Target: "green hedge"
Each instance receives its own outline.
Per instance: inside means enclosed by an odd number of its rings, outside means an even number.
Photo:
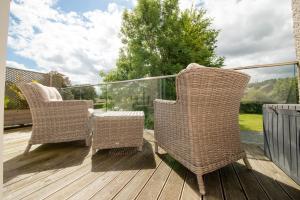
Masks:
[[[262,108],[263,104],[267,104],[264,102],[241,102],[240,109],[240,113],[258,114],[262,114]]]

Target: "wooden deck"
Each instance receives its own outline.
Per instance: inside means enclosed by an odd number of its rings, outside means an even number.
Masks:
[[[187,200],[200,199],[195,175],[164,153],[157,155],[153,153],[153,138],[152,134],[145,132],[144,136],[145,140],[143,153],[131,153],[100,151],[91,159],[91,148],[85,147],[80,142],[40,145],[33,146],[29,154],[25,156],[21,154],[25,148],[30,135],[31,127],[27,128],[5,131],[4,140],[4,198],[13,200],[24,199],[36,200],[43,199],[61,200],[66,199],[117,199],[121,200],[134,199],[150,200],[155,199],[167,199],[171,200],[182,199]],[[247,170],[241,160],[205,176],[205,181],[207,189],[207,195],[202,199],[275,199],[282,200],[289,199],[300,200],[300,186],[295,183],[263,155],[263,153],[259,147],[254,145],[245,145],[249,160],[253,167],[252,171]]]

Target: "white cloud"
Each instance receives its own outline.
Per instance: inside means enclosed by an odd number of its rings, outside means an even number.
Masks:
[[[213,0],[204,0],[203,5],[208,11],[208,16],[214,19],[213,24],[217,29],[221,30],[218,40],[218,46],[217,53],[222,56],[226,57],[225,63],[230,66],[240,66],[252,64],[261,64],[288,61],[289,60],[295,60],[295,51],[292,24],[292,17],[291,4],[290,0],[262,0]]]
[[[136,6],[137,4],[137,0],[126,0],[130,2],[131,2],[133,6]]]
[[[8,61],[10,60],[6,61],[6,66],[14,68],[26,70],[27,68],[24,64],[20,64],[20,63],[13,61]]]
[[[11,21],[8,41],[10,46],[16,54],[34,60],[41,69],[47,71],[56,70],[69,76],[74,83],[97,83],[99,70],[103,69],[107,71],[114,68],[121,43],[119,36],[123,8],[114,3],[110,3],[106,11],[96,10],[82,13],[66,12],[56,8],[56,0],[14,0],[11,4],[11,13],[13,17]],[[285,1],[279,0],[209,0],[179,0],[181,10],[191,8],[192,4],[203,7],[208,10],[207,15],[213,18],[213,26],[221,30],[218,40],[217,54],[226,57],[225,63],[230,66],[239,66],[277,62],[295,59],[294,41],[292,30],[292,16],[290,0]],[[129,0],[133,5],[137,5],[137,0]]]
[[[181,10],[190,9],[194,6],[199,6],[202,2],[199,0],[179,0],[179,6]]]
[[[64,12],[55,8],[56,1],[52,0],[22,0],[18,1],[13,1],[11,7],[11,13],[14,20],[11,20],[9,35],[9,45],[14,51],[18,55],[34,60],[38,66],[49,71],[56,70],[70,77],[74,83],[97,83],[99,70],[109,70],[115,67],[116,60],[121,43],[118,36],[121,23],[121,17],[123,8],[113,3],[109,4],[107,11],[95,10],[79,14],[75,12]]]

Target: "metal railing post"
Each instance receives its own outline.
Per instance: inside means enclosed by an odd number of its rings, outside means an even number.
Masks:
[[[162,99],[163,88],[162,85],[162,79],[160,79],[159,82],[160,93],[160,97],[158,98]]]
[[[295,64],[295,67],[294,67],[296,72],[296,69],[297,71],[296,73],[295,71],[295,76],[297,77],[298,89],[298,103],[300,103],[300,70],[299,63]],[[297,72],[297,75],[296,74]]]
[[[108,110],[108,84],[106,82],[106,113]]]
[[[49,82],[49,86],[52,87],[53,85],[53,75],[51,71],[49,74],[50,81]]]
[[[82,100],[82,88],[80,88],[80,100]]]

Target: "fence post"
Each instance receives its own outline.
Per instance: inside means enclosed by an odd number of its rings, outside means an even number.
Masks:
[[[300,76],[299,68],[300,58],[300,0],[292,0],[293,19],[293,26],[294,30],[295,44],[297,58],[298,64],[298,89],[300,95],[300,82],[299,84]],[[299,103],[300,101],[300,96],[299,98]]]

